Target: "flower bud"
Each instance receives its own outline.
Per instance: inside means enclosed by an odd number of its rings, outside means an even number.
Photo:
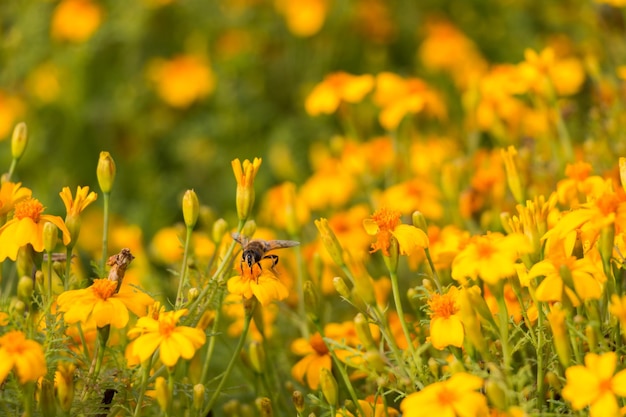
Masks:
[[[329,405],[337,406],[338,396],[338,387],[337,383],[330,370],[326,368],[320,368],[320,387],[325,398]]]
[[[188,291],[187,297],[188,299],[189,304],[190,303],[196,300],[198,297],[200,293],[199,289],[195,287],[191,287]]]
[[[344,298],[348,300],[352,297],[350,291],[342,277],[334,277],[333,280],[333,284],[335,288],[336,291]]]
[[[199,383],[199,384],[194,385],[193,390],[193,406],[194,410],[198,411],[202,409],[205,401],[205,387],[204,385]]]
[[[521,205],[524,201],[524,193],[519,174],[515,162],[515,157],[517,153],[516,149],[512,146],[509,146],[506,150],[502,149],[501,151],[501,155],[504,162],[508,185],[517,203]]]
[[[254,235],[256,231],[257,228],[256,223],[254,220],[250,220],[246,222],[245,223],[241,233],[243,236],[247,236],[249,237]]]
[[[168,409],[171,402],[171,395],[166,379],[160,376],[156,378],[155,385],[155,393],[156,399],[160,407],[163,412],[167,412]]]
[[[263,348],[261,344],[257,341],[253,341],[249,347],[249,356],[250,364],[252,368],[257,374],[261,374],[264,372],[265,364],[265,353]]]
[[[54,417],[56,414],[56,405],[54,395],[54,383],[45,376],[41,381],[39,400],[39,403],[42,414],[45,417]]]
[[[431,373],[434,377],[436,379],[438,379],[440,374],[440,367],[438,362],[435,358],[431,357],[430,357],[428,361],[428,367]]]
[[[362,313],[358,313],[354,319],[355,326],[358,338],[368,350],[377,348],[376,347],[369,325],[368,321]]]
[[[18,283],[17,290],[17,294],[20,300],[26,303],[30,303],[34,292],[34,282],[32,277],[28,276],[22,276]]]
[[[221,242],[228,229],[228,224],[223,218],[219,218],[213,223],[212,232],[212,238],[213,242],[217,244],[217,243]]]
[[[259,408],[261,417],[272,417],[273,413],[271,401],[268,397],[264,397],[263,398],[257,399],[257,405]]]
[[[23,122],[19,122],[15,127],[13,131],[11,144],[12,158],[15,160],[19,160],[23,155],[28,142],[27,125]]]
[[[206,330],[213,322],[215,318],[215,312],[211,310],[206,310],[202,315],[196,326],[196,328],[203,330]]]
[[[187,190],[183,197],[182,204],[182,208],[185,225],[189,228],[193,228],[197,221],[199,213],[199,203],[198,198],[194,190]]]
[[[58,227],[54,223],[50,222],[45,222],[43,229],[43,239],[44,247],[45,251],[51,254],[56,247],[58,240]]]
[[[426,220],[422,212],[418,211],[414,211],[412,214],[412,222],[413,226],[414,226],[421,230],[425,233],[428,234],[428,228]]]
[[[501,410],[506,410],[507,402],[505,389],[500,382],[496,381],[492,377],[485,382],[485,390],[487,397],[496,409]]]
[[[293,391],[292,398],[292,400],[296,409],[296,411],[300,414],[304,412],[305,404],[305,402],[304,397],[301,391]]]
[[[376,371],[377,373],[381,373],[385,370],[387,365],[383,357],[380,352],[376,349],[369,349],[364,353],[364,358],[367,364],[368,369]]]
[[[304,284],[303,288],[304,292],[304,299],[305,309],[308,316],[315,324],[319,318],[318,313],[319,303],[318,296],[313,284],[309,279]]]
[[[331,257],[335,263],[339,266],[345,265],[343,257],[343,250],[341,245],[336,236],[330,227],[326,218],[320,218],[322,219],[315,220],[315,224],[320,234],[321,239],[324,246]]]
[[[76,366],[67,362],[59,362],[58,368],[55,374],[56,395],[59,406],[63,411],[68,412],[71,408],[75,392],[74,377]]]
[[[246,220],[250,214],[255,200],[254,181],[255,178],[262,161],[260,158],[255,158],[253,163],[246,159],[242,164],[239,159],[235,159],[231,163],[237,183],[236,196],[236,204],[238,216],[240,220]]]
[[[547,314],[547,318],[553,335],[553,340],[558,358],[562,365],[566,368],[569,366],[571,358],[571,352],[569,338],[566,323],[565,324],[566,313],[559,304],[555,304]]]
[[[116,171],[116,166],[114,161],[109,152],[102,151],[100,155],[97,167],[97,177],[100,188],[103,193],[110,193],[115,179]]]

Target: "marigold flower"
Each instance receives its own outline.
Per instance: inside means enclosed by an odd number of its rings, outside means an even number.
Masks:
[[[327,75],[321,83],[317,84],[306,99],[305,104],[305,109],[309,115],[314,116],[321,114],[330,114],[334,113],[342,102],[353,103],[358,103],[371,91],[374,85],[374,79],[372,75],[367,74],[358,76],[343,72],[336,72]]]
[[[368,396],[365,400],[358,400],[360,408],[363,412],[363,414],[357,413],[358,417],[397,417],[400,415],[399,411],[391,407],[387,407],[385,406],[381,397],[378,397],[375,401],[372,396]],[[355,417],[354,414],[347,410],[341,410],[336,413],[335,417]]]
[[[311,389],[315,390],[319,387],[320,379],[320,371],[322,367],[329,370],[332,368],[332,359],[329,351],[322,337],[319,333],[315,333],[308,340],[304,339],[297,339],[291,344],[291,351],[297,355],[305,356],[293,366],[291,372],[293,377],[303,385],[306,377],[306,383]]]
[[[25,334],[22,331],[12,330],[0,337],[0,382],[4,381],[11,370],[14,369],[21,385],[27,382],[33,382],[44,376],[47,371],[44,353],[42,346],[37,342],[26,338]]]
[[[102,11],[99,5],[89,0],[63,0],[55,9],[52,17],[51,28],[52,36],[57,39],[80,43],[89,39],[101,24],[102,18]]]
[[[328,8],[328,0],[275,0],[276,9],[285,16],[287,26],[290,32],[297,36],[304,37],[308,37],[318,33],[324,23]]]
[[[188,55],[181,55],[175,57],[170,60],[158,60],[152,63],[148,71],[151,79],[155,84],[157,92],[160,98],[172,107],[181,108],[189,107],[193,102],[201,100],[213,92],[215,85],[215,78],[213,73],[206,58],[200,56]]]
[[[238,216],[240,220],[246,220],[249,216],[255,199],[254,180],[262,162],[261,158],[254,158],[253,163],[246,159],[242,163],[238,158],[230,162],[231,163],[237,184],[236,195],[236,203]]]
[[[613,352],[608,352],[603,354],[587,353],[584,360],[585,365],[578,365],[567,368],[565,373],[567,382],[562,391],[562,397],[570,402],[574,410],[580,410],[590,405],[590,416],[595,417],[620,415],[618,402],[615,396],[626,397],[626,370],[622,370],[615,374],[615,370],[617,362],[617,354]]]
[[[3,182],[0,186],[0,217],[5,216],[14,209],[15,204],[32,196],[32,192],[29,188],[21,187],[21,183]]]
[[[464,329],[463,324],[460,318],[460,307],[457,300],[458,296],[458,289],[455,287],[451,287],[446,294],[433,294],[428,301],[428,305],[430,309],[430,343],[437,349],[441,350],[450,345],[458,347],[462,347],[464,339]]]
[[[254,295],[262,305],[265,306],[276,300],[284,300],[289,294],[287,287],[279,280],[272,268],[272,259],[265,259],[249,268],[245,265],[241,264],[237,267],[240,274],[229,279],[227,283],[228,290],[232,294],[237,294],[246,299],[251,299]]]
[[[526,236],[519,234],[512,234],[505,236],[498,233],[491,233],[486,235],[473,237],[468,244],[454,259],[452,266],[452,278],[462,283],[468,278],[474,279],[481,278],[488,284],[493,285],[503,279],[516,274],[515,265],[520,253],[527,253],[532,251],[532,247]]]
[[[97,199],[97,194],[94,192],[89,193],[89,187],[82,187],[78,186],[74,199],[69,187],[64,187],[60,194],[66,209],[66,217],[65,222],[71,233],[72,241],[75,243],[78,238],[80,230],[80,215],[83,210]]]
[[[427,248],[429,244],[428,237],[423,231],[416,227],[411,225],[401,224],[399,211],[383,208],[375,211],[371,218],[363,220],[363,225],[366,231],[369,235],[378,237],[376,242],[372,243],[371,249],[371,253],[381,250],[384,256],[391,256],[389,251],[392,239],[397,240],[400,254],[405,255],[411,255],[421,248]]]
[[[206,335],[202,330],[186,326],[177,326],[179,319],[188,313],[186,309],[176,311],[160,312],[157,318],[150,316],[140,317],[134,327],[127,333],[129,337],[139,336],[131,342],[127,351],[127,357],[136,358],[143,362],[152,356],[158,348],[160,357],[165,366],[174,367],[181,356],[184,359],[191,359],[195,353],[206,341]]]
[[[538,53],[530,49],[526,49],[524,53],[525,61],[518,65],[518,69],[522,78],[525,82],[528,88],[546,97],[552,97],[553,91],[558,95],[563,96],[575,94],[580,89],[585,77],[585,73],[582,63],[577,58],[557,58],[554,49],[548,47]]]
[[[59,295],[57,300],[58,311],[62,312],[66,322],[71,324],[77,322],[86,323],[93,319],[98,327],[110,325],[116,328],[122,328],[126,326],[129,320],[129,310],[139,316],[143,316],[148,306],[155,302],[148,295],[128,285],[122,285],[118,293],[116,292],[118,283],[108,279],[95,279],[90,287],[82,289],[67,291]]]
[[[29,197],[16,203],[14,209],[14,217],[0,228],[0,262],[8,257],[13,260],[16,260],[19,249],[29,243],[37,253],[44,251],[44,240],[43,238],[44,226],[48,221],[54,224],[62,231],[63,237],[63,244],[68,245],[71,240],[69,231],[61,218],[57,216],[42,214],[44,210],[44,206],[36,199]]]
[[[462,372],[454,374],[450,379],[441,382],[437,382],[427,386],[421,391],[409,395],[399,404],[404,417],[428,417],[433,416],[464,417],[488,416],[487,400],[485,396],[476,390],[482,389],[483,381],[480,377]]]
[[[39,101],[43,103],[50,103],[56,101],[62,91],[61,88],[62,78],[63,74],[61,69],[51,61],[47,61],[40,64],[31,71],[26,80],[25,85],[30,95],[35,97]]]

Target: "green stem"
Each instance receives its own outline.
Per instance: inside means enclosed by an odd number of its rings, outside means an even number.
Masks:
[[[303,288],[304,276],[304,270],[303,272],[304,264],[302,254],[302,250],[301,246],[295,247],[296,261],[298,266],[297,270],[296,283],[296,288],[299,301],[297,305],[298,311],[298,315],[301,319],[307,317],[306,312],[304,301],[304,292]],[[307,339],[309,338],[309,330],[307,324],[305,320],[301,320],[300,325],[300,330],[301,336]]]
[[[72,246],[68,246],[66,249],[66,268],[64,280],[64,291],[68,291],[70,286],[71,268],[71,264],[73,249],[73,244]]]
[[[148,379],[150,372],[152,361],[152,357],[142,364],[142,369],[143,371],[141,383],[140,390],[135,410],[133,416],[137,417],[141,415],[141,409],[143,401],[147,386]]]
[[[543,310],[543,302],[538,302],[537,307],[538,316],[537,323],[537,346],[536,350],[537,364],[537,407],[541,413],[543,411],[544,405],[545,391],[546,387],[544,382],[545,376],[543,349],[545,341],[544,321],[545,317]]]
[[[50,308],[52,307],[52,254],[51,252],[47,252],[48,257],[47,258],[47,301],[46,305]]]
[[[400,293],[399,289],[398,278],[396,271],[389,269],[392,286],[392,292],[396,309],[401,326],[408,345],[409,352],[412,360],[415,364],[419,362],[416,357],[416,353],[408,326],[406,322],[402,305]],[[411,380],[415,386],[415,374],[411,371]]]
[[[108,256],[108,239],[109,221],[109,217],[110,193],[106,192],[103,195],[104,203],[103,226],[103,230],[102,234],[103,238],[102,251],[102,257],[100,263],[100,274],[104,275],[105,271],[105,266]]]
[[[216,342],[217,337],[216,336],[219,323],[221,316],[221,301],[220,303],[220,307],[216,309],[215,314],[214,320],[211,332],[211,336],[208,344],[207,345],[207,352],[204,361],[203,368],[200,381],[204,384],[206,384],[210,365]]]
[[[23,397],[24,405],[24,411],[21,417],[32,417],[33,415],[34,403],[33,405],[35,386],[33,382],[28,382],[24,387],[24,399]]]
[[[248,312],[244,320],[244,327],[240,336],[238,343],[235,348],[234,352],[226,368],[218,385],[203,412],[202,415],[207,415],[212,409],[216,402],[221,391],[233,368],[236,361],[240,356],[240,353],[244,345],[250,325],[252,317],[252,312]]]
[[[442,288],[438,274],[433,261],[430,253],[429,248],[424,248],[425,254],[432,272],[433,280],[434,280],[437,287],[439,293],[442,294]]]
[[[502,355],[504,363],[504,373],[506,378],[507,386],[510,387],[510,383],[511,359],[512,351],[509,342],[509,331],[508,324],[509,320],[508,311],[504,297],[500,290],[500,292],[495,292],[498,304],[499,320],[499,326],[500,340],[502,348]]]
[[[7,175],[7,180],[5,181],[11,181],[11,179],[17,165],[18,160],[14,158],[13,158],[8,172]]]
[[[179,310],[182,304],[183,299],[182,295],[183,287],[185,286],[187,273],[187,265],[189,250],[192,234],[193,227],[186,227],[186,235],[184,247],[184,251],[179,282],[176,300],[175,305],[175,310]]]

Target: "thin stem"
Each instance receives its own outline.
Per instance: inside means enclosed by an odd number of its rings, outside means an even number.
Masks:
[[[72,246],[68,246],[66,249],[66,268],[64,280],[64,290],[67,291],[69,290],[70,279],[71,275],[71,262],[73,250],[73,244]]]
[[[217,331],[221,316],[221,301],[220,303],[220,307],[215,310],[215,315],[211,332],[211,336],[209,342],[207,346],[207,352],[204,361],[204,363],[200,381],[204,384],[206,384],[210,365],[216,342],[217,336],[216,338]]]
[[[537,322],[537,346],[536,350],[537,364],[537,399],[537,407],[541,413],[544,407],[545,389],[546,389],[544,381],[545,377],[545,370],[543,353],[543,349],[545,341],[545,336],[544,325],[545,315],[543,311],[543,303],[539,302],[537,306],[538,317]]]
[[[438,274],[433,261],[430,253],[429,248],[424,248],[425,254],[432,272],[433,278],[437,287],[439,293],[442,294],[442,288]]]
[[[203,412],[202,415],[207,415],[211,410],[215,404],[220,393],[233,368],[236,361],[240,356],[240,353],[244,345],[250,325],[252,317],[252,312],[246,314],[244,321],[244,326],[237,345],[236,346],[233,354],[227,366],[217,387],[208,403]]]
[[[186,282],[187,272],[187,265],[189,250],[192,234],[192,227],[186,227],[186,235],[184,247],[184,252],[181,269],[179,283],[175,305],[175,310],[179,310],[182,304],[182,292]]]
[[[416,354],[414,346],[412,341],[410,332],[407,324],[405,318],[401,301],[400,291],[399,290],[398,277],[396,271],[390,270],[389,269],[392,286],[392,290],[395,306],[396,304],[396,309],[401,326],[408,345],[409,351],[412,359],[415,364],[416,361]],[[411,373],[411,379],[413,383],[414,375],[415,374]]]
[[[13,157],[7,176],[7,180],[5,181],[11,181],[11,179],[17,165],[18,160],[14,158]]]
[[[109,217],[110,193],[106,192],[103,195],[104,203],[103,226],[103,230],[102,237],[103,235],[102,253],[102,257],[100,263],[100,273],[104,274],[105,269],[105,265],[108,257],[108,239],[109,221]]]
[[[304,272],[303,270],[304,266],[301,246],[295,247],[296,261],[298,266],[297,270],[296,283],[296,288],[299,301],[297,305],[298,311],[298,316],[301,318],[307,317],[306,312],[304,301],[304,292],[303,288],[304,276]],[[302,319],[300,326],[300,330],[302,337],[309,339],[309,330],[306,321]]]
[[[52,304],[52,254],[51,252],[47,252],[48,255],[47,260],[47,304],[48,308],[51,308]]]
[[[509,377],[511,369],[511,357],[512,353],[509,341],[509,333],[508,324],[509,318],[507,306],[503,294],[499,294],[495,297],[497,298],[499,314],[499,326],[500,340],[502,348],[502,355],[504,363],[504,373],[506,377],[507,386],[510,386],[510,379]]]
[[[139,395],[136,406],[133,416],[137,417],[141,415],[141,409],[143,401],[147,386],[148,379],[150,372],[152,361],[152,357],[142,364],[142,369],[143,371]]]

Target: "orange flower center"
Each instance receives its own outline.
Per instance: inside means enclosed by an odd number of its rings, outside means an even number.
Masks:
[[[173,332],[176,327],[176,321],[175,317],[171,314],[162,314],[159,320],[159,331],[161,335],[165,336],[169,336]]]
[[[453,404],[455,400],[455,393],[451,390],[450,390],[445,387],[443,387],[439,392],[437,396],[438,403],[445,406],[445,405],[449,406]]]
[[[601,212],[605,215],[611,214],[612,213],[616,213],[619,205],[619,200],[618,196],[614,193],[605,193],[596,201],[596,205]]]
[[[484,240],[477,242],[476,246],[477,250],[477,254],[479,259],[490,259],[495,252],[496,252],[496,248],[493,246],[491,242]]]
[[[576,180],[581,181],[587,178],[592,170],[592,166],[590,164],[583,162],[579,162],[574,164],[568,164],[565,171],[565,175],[570,178]]]
[[[601,394],[607,393],[608,392],[612,392],[612,378],[607,378],[609,379],[602,380],[600,381],[599,386],[599,390]]]
[[[32,198],[28,198],[18,203],[15,205],[14,214],[15,218],[21,220],[25,218],[30,218],[36,223],[38,223],[40,219],[40,216],[44,209],[44,206],[36,199]]]
[[[115,294],[117,289],[117,282],[112,281],[105,278],[100,279],[95,279],[91,288],[95,295],[96,295],[103,300],[106,300]]]
[[[22,332],[18,331],[12,331],[4,335],[0,340],[0,344],[9,354],[20,355],[24,352],[25,348],[25,336]]]
[[[318,355],[322,356],[326,355],[330,352],[329,351],[326,345],[323,340],[322,336],[318,333],[317,333],[312,336],[311,336],[309,341],[311,346]]]
[[[381,208],[375,212],[372,216],[372,220],[376,222],[379,227],[381,231],[390,231],[395,229],[400,222],[400,218],[401,214],[399,211],[386,208]]]
[[[449,293],[442,295],[434,294],[428,302],[428,304],[431,310],[431,318],[448,318],[455,314],[459,311],[459,307],[457,305],[453,295]]]

